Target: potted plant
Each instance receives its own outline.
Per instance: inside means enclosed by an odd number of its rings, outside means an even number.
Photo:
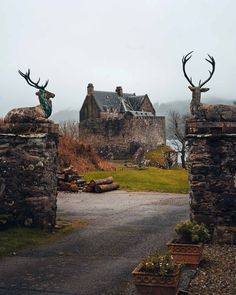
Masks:
[[[178,293],[179,283],[180,279],[181,267],[180,265],[175,263],[172,256],[168,252],[168,254],[162,256],[157,254],[155,255],[149,256],[145,259],[134,269],[132,273],[134,277],[134,283],[136,286],[139,295],[144,295],[148,294],[151,295],[174,295]]]
[[[178,238],[168,243],[167,244],[168,249],[173,257],[176,263],[186,264],[197,265],[199,264],[202,257],[203,250],[204,246],[204,242],[206,242],[209,238],[209,233],[207,227],[203,223],[199,224],[195,221],[186,220],[177,224],[175,230],[178,236]]]

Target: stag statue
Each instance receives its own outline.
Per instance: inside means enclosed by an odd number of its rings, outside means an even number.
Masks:
[[[195,118],[200,120],[217,121],[236,121],[236,107],[228,105],[213,105],[205,104],[201,103],[201,92],[206,92],[210,89],[203,87],[212,77],[214,73],[215,69],[215,61],[213,57],[209,55],[205,60],[211,64],[213,70],[209,70],[210,76],[203,82],[199,81],[199,86],[194,86],[193,82],[191,77],[190,79],[186,73],[185,66],[188,61],[192,56],[193,50],[186,55],[182,58],[183,72],[185,77],[191,86],[188,87],[192,92],[192,98],[190,106],[191,115]]]
[[[4,122],[9,123],[25,123],[40,122],[42,123],[47,122],[51,122],[51,121],[47,119],[51,114],[52,112],[52,103],[51,98],[55,98],[55,94],[52,93],[44,89],[47,87],[49,81],[47,80],[45,84],[39,87],[40,77],[36,83],[31,80],[30,75],[30,70],[29,68],[25,75],[20,70],[18,71],[20,75],[24,78],[29,85],[37,89],[36,95],[38,96],[40,104],[34,107],[16,108],[12,110],[7,113],[4,119]]]

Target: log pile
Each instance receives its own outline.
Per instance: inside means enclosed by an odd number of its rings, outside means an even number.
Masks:
[[[91,180],[85,189],[86,192],[91,192],[100,193],[115,190],[119,188],[119,184],[113,181],[113,177],[109,176],[111,177],[109,177],[102,179]]]
[[[69,166],[71,167],[62,170],[57,173],[58,185],[58,190],[61,191],[77,192],[82,191],[86,185],[86,181],[79,175],[74,171],[72,166]]]
[[[70,167],[62,170],[57,173],[58,187],[58,191],[77,192],[89,192],[100,193],[115,190],[119,188],[119,184],[115,182],[114,181],[112,176],[102,179],[96,179],[92,180],[88,183],[84,180],[82,176],[78,175],[73,169],[73,166],[70,166]]]

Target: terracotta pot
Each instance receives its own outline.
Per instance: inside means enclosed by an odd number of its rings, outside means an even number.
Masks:
[[[181,269],[180,265],[178,265],[177,270],[174,274],[163,276],[154,273],[144,272],[140,271],[144,264],[140,263],[133,271],[132,273],[134,277],[134,283],[136,286],[138,294],[143,295],[174,295],[178,294],[179,288],[179,283],[180,279]]]
[[[177,243],[173,241],[174,242],[171,242],[167,243],[168,251],[172,254],[173,258],[176,263],[184,264],[197,265],[199,264],[202,257],[204,245],[203,243],[197,244],[185,244]]]

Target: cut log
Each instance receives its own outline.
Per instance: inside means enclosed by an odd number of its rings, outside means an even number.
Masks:
[[[88,184],[84,189],[83,191],[86,192],[94,192],[94,187],[90,187]]]
[[[89,184],[90,187],[95,187],[97,185],[109,184],[113,183],[113,177],[111,176],[103,179],[99,179],[91,180]]]
[[[113,183],[107,184],[103,184],[97,185],[94,187],[94,191],[97,193],[100,193],[110,191],[115,190],[119,188],[119,184],[114,182]]]
[[[109,184],[113,183],[113,177],[111,176],[103,179],[99,179],[91,180],[87,186],[85,190],[87,192],[94,192],[95,186],[98,185]]]

